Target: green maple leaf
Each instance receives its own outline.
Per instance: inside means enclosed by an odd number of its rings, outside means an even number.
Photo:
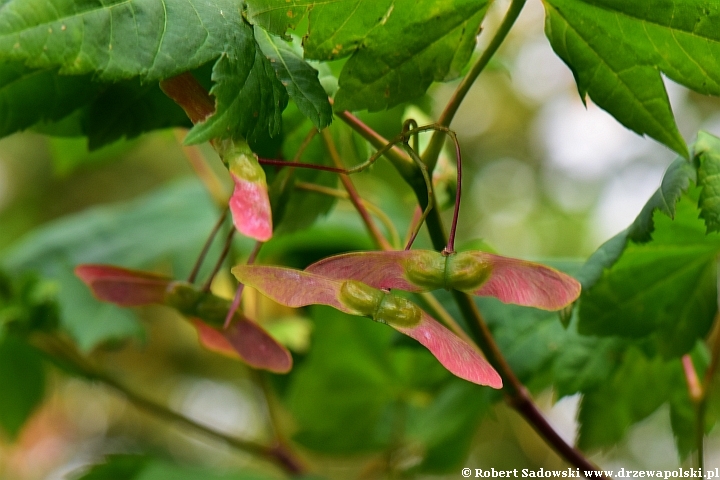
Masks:
[[[308,33],[303,42],[306,58],[326,61],[351,56],[340,75],[340,87],[335,100],[335,110],[381,110],[415,98],[423,94],[433,81],[444,81],[457,77],[468,60],[475,46],[475,39],[490,0],[454,0],[450,1],[424,0],[418,2],[410,0],[343,0],[335,2],[268,0],[250,0],[248,4],[248,20],[282,36],[287,29],[296,27],[301,18],[308,12],[309,22]]]
[[[156,82],[199,67],[211,61],[216,61],[213,71],[214,86],[212,92],[216,97],[216,114],[194,129],[188,139],[198,142],[215,137],[243,136],[252,139],[266,132],[273,136],[279,132],[281,113],[287,103],[287,94],[255,42],[251,27],[244,22],[241,12],[242,3],[232,0],[121,0],[72,2],[61,0],[5,0],[0,11],[0,61],[21,65],[28,69],[57,70],[62,75],[80,75],[91,74],[97,82],[114,82],[135,78],[143,82]],[[87,103],[87,95],[75,95],[75,108]],[[44,118],[57,119],[59,114],[53,111],[40,114]],[[28,127],[20,123],[15,129]]]
[[[581,96],[589,95],[595,103],[610,113],[625,126],[640,134],[646,134],[666,145],[685,157],[689,156],[685,143],[678,131],[660,74],[703,94],[720,95],[720,31],[717,27],[720,16],[720,5],[710,0],[648,0],[640,2],[629,2],[618,0],[544,0],[546,11],[546,33],[555,51],[573,71]]]

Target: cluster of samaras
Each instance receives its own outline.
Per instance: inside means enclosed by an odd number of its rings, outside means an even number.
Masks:
[[[477,295],[494,297],[504,302],[550,310],[558,310],[572,303],[580,293],[580,284],[571,277],[546,266],[478,251],[443,254],[423,249],[385,252],[374,251],[345,254],[326,258],[302,270],[260,265],[241,265],[231,269],[238,281],[257,290],[278,303],[294,308],[317,304],[327,305],[349,314],[370,317],[416,340],[428,349],[448,371],[459,377],[478,384],[500,388],[503,380],[476,348],[450,331],[409,300],[393,293],[393,289],[416,292],[438,289],[454,289]],[[201,343],[210,349],[237,357],[254,367],[285,373],[293,365],[289,352],[256,323],[237,312],[228,328],[221,328],[231,304],[190,284],[150,273],[100,265],[82,265],[75,272],[90,288],[98,299],[124,306],[162,304],[172,307],[191,319],[198,331]]]

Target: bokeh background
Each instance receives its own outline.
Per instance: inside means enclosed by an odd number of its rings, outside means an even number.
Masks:
[[[537,260],[584,260],[606,240],[629,225],[656,188],[675,154],[656,142],[631,133],[593,103],[582,104],[570,71],[554,54],[543,32],[543,10],[540,1],[531,0],[490,68],[477,81],[452,124],[462,145],[465,175],[458,244],[480,238],[501,254]],[[194,174],[175,131],[160,131],[89,152],[83,139],[48,137],[36,132],[25,132],[0,140],[0,257],[35,228],[97,206],[124,203]],[[10,480],[61,479],[108,453],[159,450],[182,461],[227,469],[248,465],[263,469],[267,466],[216,442],[140,412],[114,391],[48,369],[50,384],[44,401],[14,443],[0,437],[0,478]],[[140,311],[146,331],[144,338],[95,348],[90,356],[129,384],[187,416],[229,434],[267,439],[268,408],[249,369],[199,349],[193,330],[165,308],[147,308]],[[567,467],[514,412],[498,403],[473,434],[473,449],[465,464],[472,468],[563,468]],[[666,409],[662,408],[631,429],[625,441],[609,451],[592,453],[591,459],[606,469],[665,469],[679,466]],[[411,192],[387,166],[379,166],[354,178],[362,194],[387,212],[403,235],[412,202]],[[666,80],[667,88],[680,130],[689,143],[700,129],[720,136],[720,99],[701,96]],[[398,132],[403,116],[425,114],[428,121],[437,116],[456,86],[452,83],[434,85],[417,106],[362,117],[388,137]],[[299,449],[319,472],[333,478],[383,478],[374,466],[374,455],[330,458]],[[557,400],[550,389],[535,397],[552,424],[572,443],[576,433],[577,396]],[[309,321],[291,317],[276,330],[293,339],[295,351],[303,352],[313,340]],[[322,224],[349,224],[360,235],[364,235],[350,204],[341,200]],[[714,432],[707,440],[707,467],[720,466],[720,435]],[[505,9],[506,2],[496,2],[484,27],[491,33]],[[233,286],[226,272],[214,287],[228,296]],[[223,168],[209,149],[202,149],[221,179]],[[238,241],[239,256],[246,254],[251,243]],[[459,478],[459,472],[426,478]],[[266,309],[260,301],[249,309]],[[479,51],[487,38],[481,34]]]

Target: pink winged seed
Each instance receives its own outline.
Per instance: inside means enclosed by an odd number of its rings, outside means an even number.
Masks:
[[[103,301],[126,307],[154,304],[163,304],[166,290],[172,280],[166,277],[146,272],[121,268],[116,266],[87,264],[75,267],[75,273],[90,289],[96,298]]]
[[[260,241],[268,241],[272,236],[272,220],[271,209],[267,189],[263,184],[246,180],[236,175],[231,173],[235,185],[233,194],[229,201],[229,205],[232,215],[234,225],[239,232],[247,236]]]
[[[292,368],[292,358],[289,352],[263,329],[249,319],[237,314],[235,320],[229,329],[224,331],[213,328],[197,318],[190,318],[191,322],[197,330],[200,341],[209,350],[242,360],[250,366],[280,373],[287,373]],[[99,300],[127,307],[154,304],[165,304],[165,297],[168,286],[173,282],[169,278],[147,272],[127,269],[106,265],[81,265],[75,268],[76,275],[87,285]]]
[[[423,311],[420,324],[410,328],[394,327],[398,331],[416,340],[428,349],[446,369],[458,377],[477,384],[489,386],[498,389],[502,388],[502,379],[492,366],[472,347]]]
[[[411,257],[415,251],[394,251],[382,252],[366,251],[337,255],[323,259],[307,267],[305,271],[336,280],[345,280],[352,279],[362,282],[375,288],[386,289],[393,288],[408,291],[417,292],[423,290],[406,279],[403,265],[407,258]]]
[[[350,314],[359,314],[343,304],[339,299],[342,282],[307,272],[278,267],[251,265],[240,265],[231,270],[237,279],[279,303],[294,308],[315,304],[328,305]],[[474,383],[498,388],[502,388],[502,381],[499,375],[475,349],[448,330],[423,311],[420,323],[412,327],[403,327],[389,325],[398,331],[415,339],[427,348],[447,370],[459,377]]]
[[[568,305],[578,298],[581,288],[580,283],[572,277],[540,264],[481,252],[472,252],[481,261],[486,261],[492,265],[492,273],[487,281],[471,293],[481,296],[492,296],[503,302],[533,307],[546,310],[558,310]]]
[[[235,320],[227,330],[216,329],[195,318],[190,319],[198,332],[200,343],[209,350],[235,358],[239,358],[250,366],[278,373],[287,373],[292,367],[292,357],[288,351],[258,325],[244,317],[236,316]]]
[[[491,268],[491,274],[485,283],[471,293],[482,296],[492,296],[503,302],[549,310],[557,310],[567,306],[580,295],[580,284],[575,279],[552,268],[536,263],[477,251],[465,253],[476,258],[479,263],[488,264]],[[306,271],[338,280],[351,279],[360,281],[376,288],[391,288],[414,292],[424,291],[423,288],[411,283],[405,276],[405,265],[417,258],[431,254],[440,255],[440,253],[420,250],[376,252],[358,252],[329,257],[307,267]]]
[[[256,289],[266,296],[283,305],[294,308],[317,304],[331,306],[346,313],[357,314],[342,303],[338,298],[341,282],[303,271],[279,267],[254,265],[240,265],[233,268],[232,272],[240,282]]]

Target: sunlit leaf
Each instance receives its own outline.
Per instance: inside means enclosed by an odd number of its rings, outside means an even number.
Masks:
[[[581,291],[578,282],[569,276],[543,265],[477,251],[463,252],[447,256],[437,252],[422,250],[384,252],[358,252],[330,257],[308,267],[307,271],[335,279],[354,279],[377,288],[392,288],[416,292],[443,288],[460,290],[483,296],[493,296],[504,302],[551,310],[560,309],[575,300]]]
[[[627,127],[640,134],[649,135],[687,158],[688,150],[677,128],[661,76],[661,72],[674,81],[704,94],[720,95],[720,34],[717,25],[720,18],[720,10],[716,3],[703,0],[648,0],[641,2],[623,2],[611,0],[544,0],[546,11],[546,33],[555,51],[572,69],[582,98],[588,94],[594,101]]]
[[[442,81],[457,77],[469,59],[475,45],[475,39],[489,2],[485,0],[458,0],[448,1],[426,0],[384,0],[380,1],[350,0],[323,2],[304,0],[249,0],[248,20],[282,36],[289,27],[293,29],[309,10],[308,34],[303,43],[306,58],[326,61],[351,56],[340,74],[340,89],[336,96],[335,109],[368,109],[372,111],[387,108],[422,95],[433,81]]]

